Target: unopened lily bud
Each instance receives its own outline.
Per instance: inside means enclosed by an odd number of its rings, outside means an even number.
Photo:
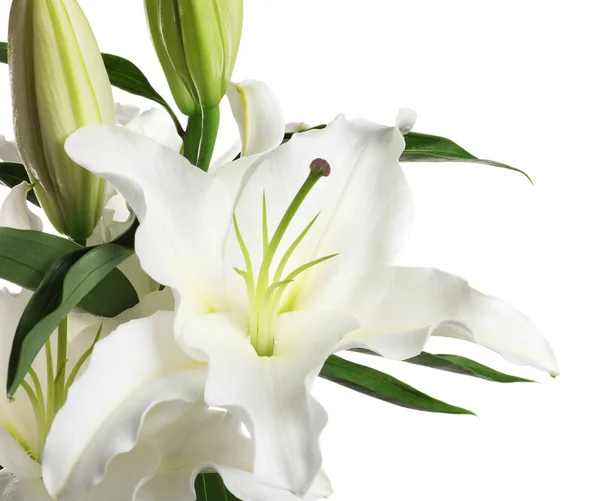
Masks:
[[[224,95],[234,67],[241,39],[243,16],[243,0],[145,0],[147,18],[155,48],[173,95],[180,110],[187,116],[198,114],[201,109],[218,106]]]
[[[71,133],[86,125],[116,122],[111,86],[95,39],[87,20],[76,0],[14,0],[11,8],[9,26],[9,59],[15,130],[19,151],[32,182],[37,196],[49,219],[56,229],[77,241],[85,241],[91,234],[101,214],[105,199],[105,185],[103,180],[71,161],[64,150],[64,142]]]

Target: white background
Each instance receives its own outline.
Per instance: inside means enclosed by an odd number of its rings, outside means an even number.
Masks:
[[[529,315],[545,333],[557,352],[562,373],[558,380],[532,370],[512,366],[495,355],[463,343],[436,340],[429,351],[463,353],[499,369],[537,379],[542,384],[500,385],[400,363],[355,356],[435,396],[477,412],[478,418],[419,413],[372,400],[322,381],[315,391],[330,413],[330,423],[323,438],[326,466],[336,486],[334,501],[445,499],[450,501],[599,500],[597,476],[600,441],[598,432],[599,284],[600,146],[600,79],[597,72],[600,42],[595,1],[473,0],[363,0],[246,0],[245,33],[234,79],[254,78],[266,81],[279,95],[289,121],[326,122],[341,112],[392,125],[398,106],[412,106],[420,114],[415,130],[452,138],[474,154],[522,167],[535,179],[535,188],[517,174],[484,166],[456,164],[416,164],[406,167],[417,201],[418,217],[402,263],[438,267],[463,276],[486,293],[502,296]],[[119,54],[137,63],[162,95],[169,91],[148,38],[141,0],[81,0],[103,51]],[[11,136],[10,103],[7,68],[0,68],[0,130]],[[9,2],[3,0],[0,10],[0,39],[6,39]],[[117,100],[148,107],[152,104],[116,91]]]

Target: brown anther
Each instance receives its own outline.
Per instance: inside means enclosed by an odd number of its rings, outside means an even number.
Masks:
[[[317,158],[312,161],[310,165],[310,169],[312,172],[319,173],[324,177],[328,177],[331,172],[331,167],[328,161],[321,158]]]

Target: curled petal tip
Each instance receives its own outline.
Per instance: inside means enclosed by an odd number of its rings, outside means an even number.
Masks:
[[[413,109],[404,107],[399,109],[399,111],[396,117],[396,125],[402,134],[405,135],[411,131],[415,124],[417,119],[417,113]]]

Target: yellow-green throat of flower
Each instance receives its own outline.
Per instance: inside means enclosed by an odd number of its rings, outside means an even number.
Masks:
[[[267,219],[267,203],[266,196],[263,192],[262,223],[263,259],[258,273],[255,277],[249,252],[243,238],[235,214],[233,220],[236,237],[245,261],[246,270],[236,269],[237,273],[244,278],[247,286],[249,301],[249,338],[259,356],[272,356],[274,352],[275,338],[275,321],[280,310],[282,297],[287,287],[291,283],[301,274],[316,265],[337,256],[333,254],[311,261],[295,269],[284,277],[283,273],[292,255],[319,217],[319,213],[315,216],[284,253],[272,278],[271,270],[276,252],[290,224],[306,197],[319,180],[330,175],[332,169],[325,159],[314,159],[310,165],[310,173],[285,212],[272,237],[269,238]]]

